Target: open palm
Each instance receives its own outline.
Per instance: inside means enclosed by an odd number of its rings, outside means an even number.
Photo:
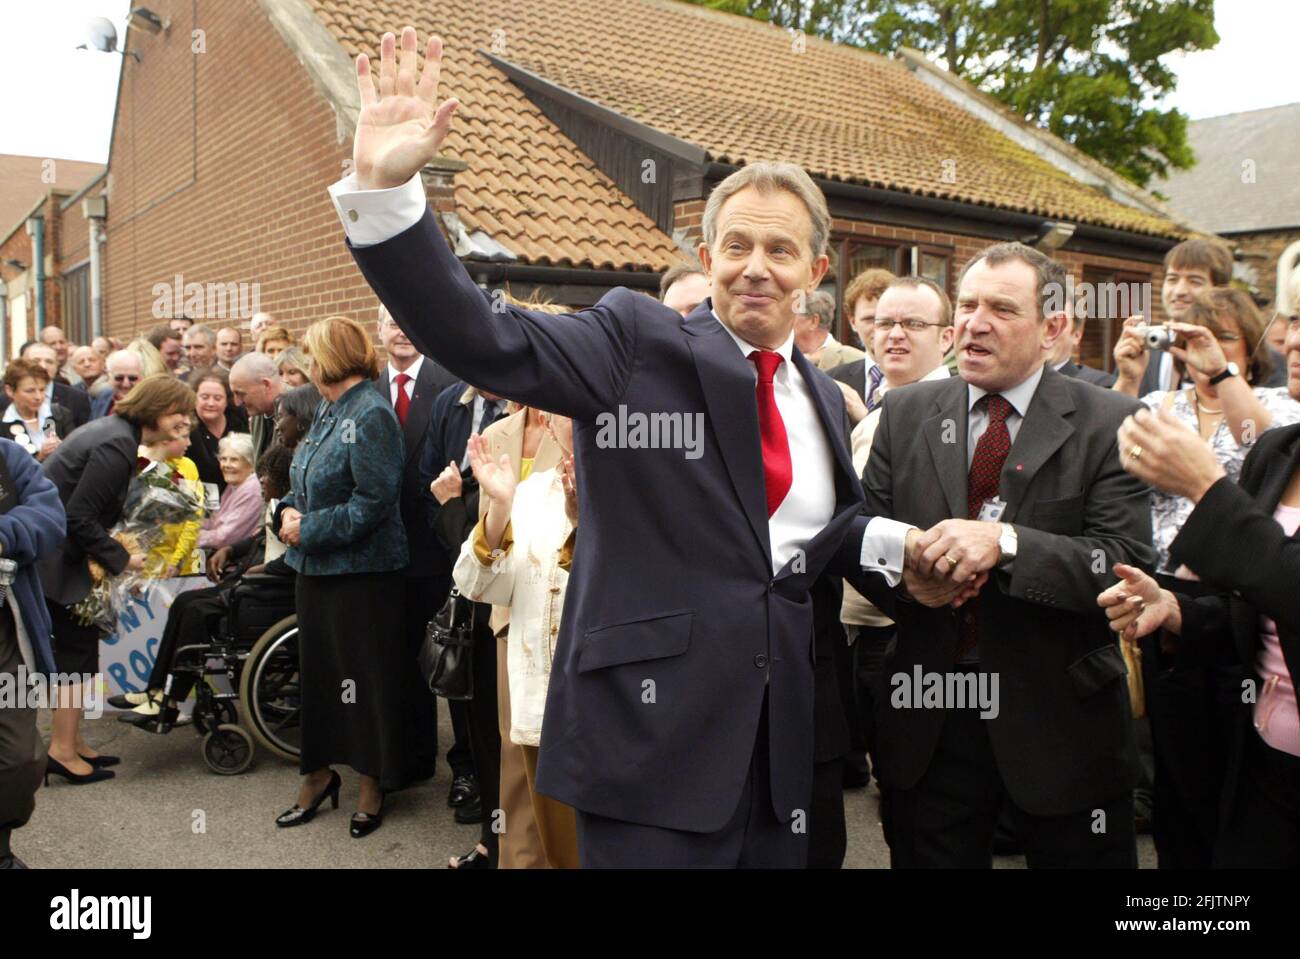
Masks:
[[[402,30],[400,63],[397,54],[397,41],[392,33],[385,34],[382,40],[378,92],[372,78],[369,56],[360,54],[355,62],[361,108],[354,140],[354,165],[361,190],[385,189],[401,186],[437,155],[450,127],[451,119],[459,104],[454,97],[437,104],[437,90],[442,64],[442,43],[439,37],[431,36],[426,45],[424,69],[417,74],[417,34],[412,26]]]
[[[507,505],[512,502],[517,483],[508,455],[502,454],[498,461],[493,461],[487,440],[480,435],[475,434],[470,437],[468,446],[469,460],[473,473],[483,493],[494,500]]]

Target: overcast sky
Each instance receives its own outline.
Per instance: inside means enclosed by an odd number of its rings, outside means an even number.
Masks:
[[[96,15],[116,21],[119,37],[124,37],[129,0],[26,0],[5,3],[0,14],[0,59],[8,75],[25,77],[26,85],[10,86],[0,119],[0,153],[106,162],[107,158],[121,56],[74,49],[86,39],[86,24]],[[1186,56],[1173,55],[1167,60],[1180,76],[1177,92],[1166,101],[1194,119],[1300,101],[1297,62],[1300,58],[1300,3],[1295,0],[1219,0],[1215,18],[1221,41],[1214,50]],[[141,53],[148,55],[146,40]]]

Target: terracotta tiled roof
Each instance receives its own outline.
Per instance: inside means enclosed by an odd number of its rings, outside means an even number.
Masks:
[[[1073,178],[925,84],[899,61],[812,39],[796,53],[790,35],[767,24],[664,0],[306,0],[349,55],[376,51],[383,32],[411,22],[423,37],[436,30],[446,41],[442,94],[453,93],[463,101],[444,152],[470,165],[457,179],[457,207],[470,229],[482,229],[529,261],[660,270],[678,255],[673,244],[513,83],[475,51],[486,50],[579,95],[704,149],[712,160],[739,164],[768,158],[797,162],[815,176],[1156,235],[1182,233],[1171,219],[1126,205]]]

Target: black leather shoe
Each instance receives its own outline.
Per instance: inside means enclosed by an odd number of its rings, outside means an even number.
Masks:
[[[337,772],[332,770],[330,782],[322,793],[316,797],[311,806],[305,809],[296,804],[290,809],[278,816],[275,821],[278,827],[291,827],[310,822],[325,799],[330,798],[332,809],[337,809],[339,804],[339,793],[341,786],[341,778]]]
[[[480,796],[476,792],[473,797],[454,811],[454,819],[456,823],[464,825],[481,824],[485,818],[484,812]]]
[[[69,784],[76,785],[87,784],[114,778],[116,774],[110,770],[101,769],[92,766],[92,771],[88,774],[81,775],[72,772],[51,756],[47,756],[47,764],[44,776],[44,785],[49,786],[49,778],[51,774],[64,778]]]
[[[455,775],[449,791],[447,803],[449,807],[454,808],[460,807],[478,794],[478,785],[475,777],[467,775]]]
[[[362,812],[357,812],[352,815],[350,822],[350,834],[352,838],[357,839],[362,838],[377,830],[382,825],[383,819],[382,813],[370,814]]]
[[[493,869],[489,856],[479,852],[477,846],[467,854],[456,859],[454,864],[448,864],[449,869],[458,870]]]
[[[106,768],[119,765],[121,761],[120,757],[108,755],[101,755],[94,758],[81,756],[81,758],[95,768]]]

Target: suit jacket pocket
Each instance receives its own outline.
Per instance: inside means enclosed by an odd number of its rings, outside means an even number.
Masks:
[[[582,649],[579,655],[578,672],[583,673],[611,666],[670,657],[685,653],[689,646],[694,614],[694,610],[679,610],[639,620],[590,629],[586,632]]]
[[[1040,501],[1034,504],[1032,510],[1032,527],[1046,532],[1065,534],[1076,534],[1081,532],[1085,499],[1084,493],[1059,499]]]
[[[1066,669],[1077,696],[1082,699],[1094,694],[1119,677],[1126,675],[1127,669],[1118,645],[1110,644],[1091,651],[1078,659]]]

